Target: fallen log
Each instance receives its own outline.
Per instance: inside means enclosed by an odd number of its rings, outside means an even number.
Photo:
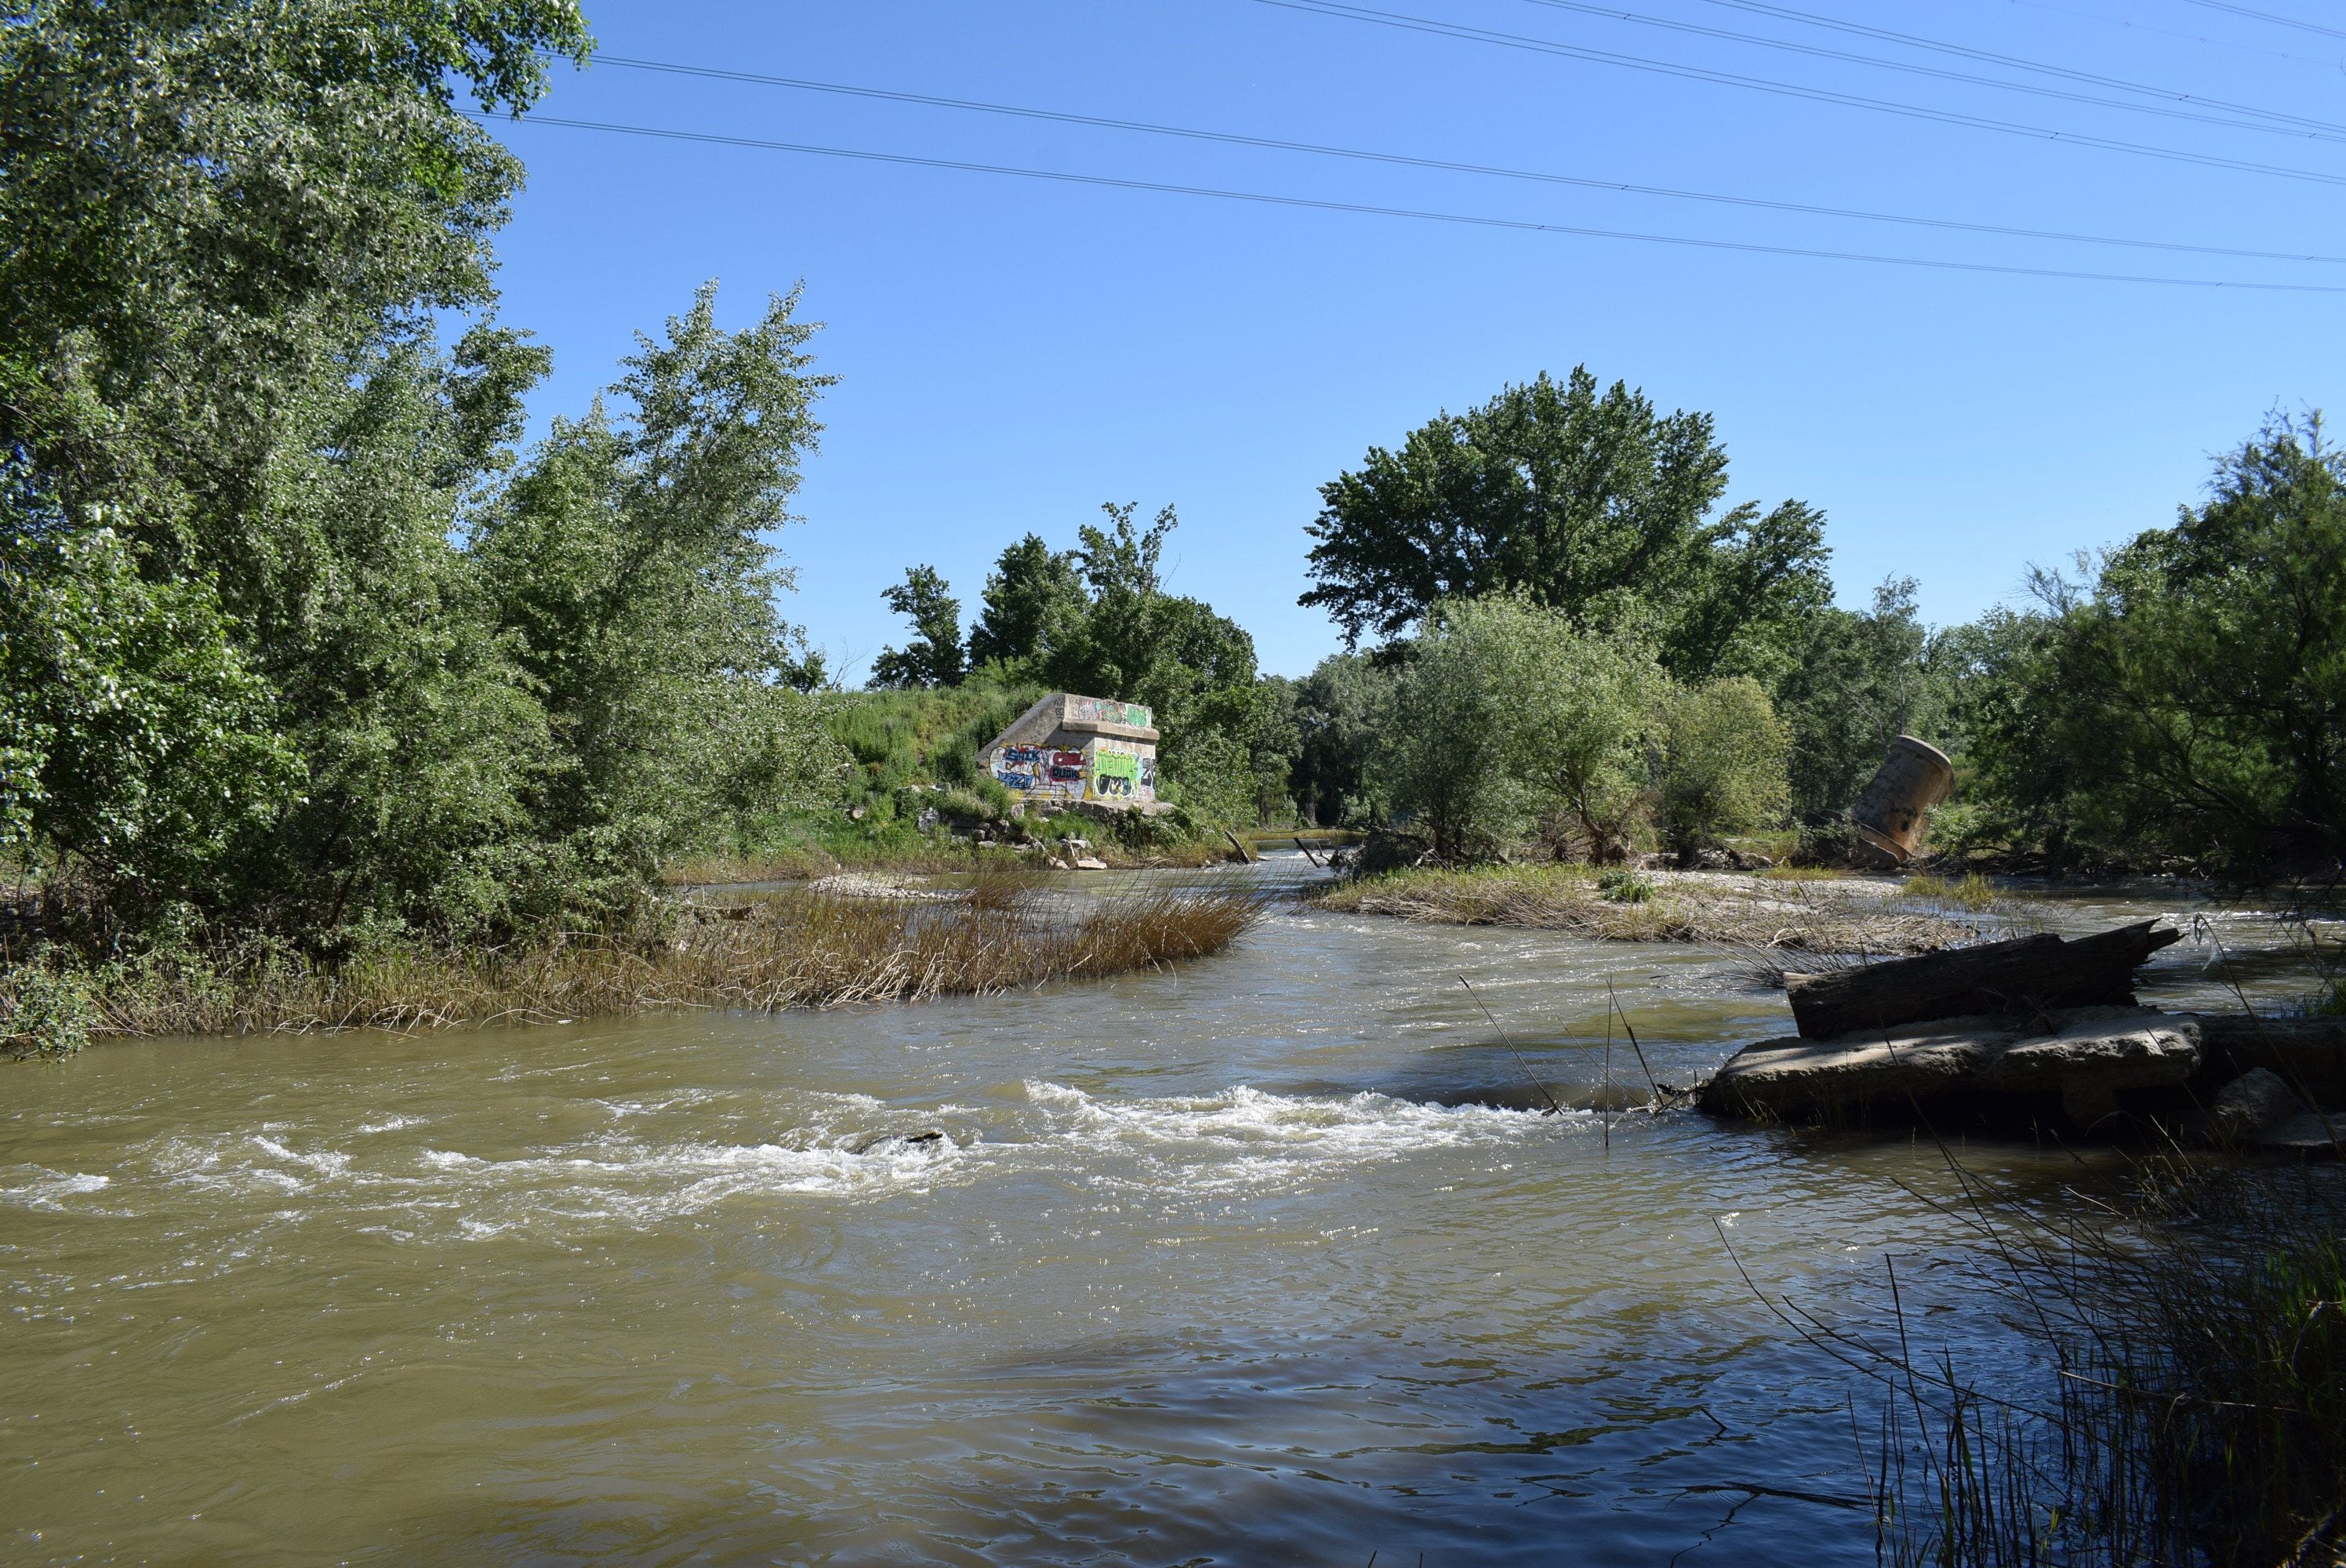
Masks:
[[[1844,971],[1786,975],[1786,987],[1800,1038],[1817,1040],[1930,1020],[1971,1015],[2025,1016],[2056,1008],[2135,1005],[2134,970],[2154,952],[2179,939],[2180,932],[2151,920],[2070,942],[2048,933],[1911,957]]]

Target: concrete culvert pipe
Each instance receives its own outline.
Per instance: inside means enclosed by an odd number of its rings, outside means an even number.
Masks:
[[[1902,735],[1891,746],[1887,758],[1851,811],[1852,825],[1860,837],[1902,866],[1919,846],[1927,809],[1946,798],[1953,785],[1953,762],[1935,748],[1914,737]]]

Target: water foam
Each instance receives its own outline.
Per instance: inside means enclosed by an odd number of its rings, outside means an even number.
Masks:
[[[66,1198],[100,1192],[111,1185],[111,1177],[105,1175],[66,1172],[35,1165],[8,1166],[0,1184],[0,1201],[36,1210],[63,1212]]]
[[[374,1211],[369,1229],[406,1236],[490,1237],[525,1227],[653,1227],[736,1202],[880,1201],[1035,1173],[1115,1190],[1199,1196],[1299,1190],[1350,1167],[1469,1147],[1498,1148],[1594,1119],[1473,1105],[1433,1105],[1370,1092],[1341,1096],[1281,1095],[1242,1084],[1212,1095],[1126,1099],[1038,1079],[1024,1082],[1015,1095],[918,1109],[887,1105],[864,1095],[781,1094],[758,1106],[751,1135],[729,1140],[695,1113],[694,1099],[597,1102],[608,1121],[593,1134],[523,1150],[467,1151],[461,1129],[435,1119],[429,1145],[390,1139],[383,1123],[352,1127],[343,1138],[275,1125],[149,1145],[145,1175],[195,1196],[256,1203],[274,1216],[325,1207]],[[51,1184],[6,1189],[13,1200],[30,1203],[93,1189]]]
[[[1284,1095],[1239,1084],[1212,1095],[1127,1100],[1101,1099],[1065,1085],[1032,1079],[1024,1085],[1029,1102],[1046,1112],[1051,1125],[1028,1149],[1056,1147],[1101,1164],[1102,1178],[1206,1193],[1290,1186],[1321,1174],[1445,1149],[1515,1143],[1537,1131],[1545,1120],[1535,1112],[1474,1105],[1433,1105],[1370,1092],[1343,1096]],[[1590,1120],[1576,1112],[1567,1121]]]

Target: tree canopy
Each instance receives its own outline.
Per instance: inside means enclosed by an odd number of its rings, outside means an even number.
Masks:
[[[1717,508],[1728,490],[1728,460],[1708,413],[1664,413],[1621,382],[1600,392],[1594,375],[1579,366],[1561,383],[1545,374],[1461,415],[1443,413],[1407,435],[1400,449],[1372,448],[1361,466],[1323,484],[1309,565],[1315,585],[1299,602],[1328,610],[1353,647],[1364,636],[1400,637],[1443,601],[1515,592],[1596,627],[1637,624],[1654,641],[1667,667],[1685,677],[1731,670],[1770,674],[1789,658],[1795,626],[1830,597],[1821,514],[1800,501]]]
[[[740,332],[718,328],[709,290],[629,361],[609,401],[522,453],[523,396],[547,370],[546,351],[495,321],[489,239],[505,219],[519,166],[457,103],[523,112],[546,88],[550,60],[585,58],[586,25],[567,0],[301,0],[158,6],[35,0],[0,27],[0,218],[9,232],[0,316],[0,846],[83,891],[92,920],[134,925],[173,911],[328,945],[403,927],[464,934],[609,914],[640,894],[659,855],[724,829],[746,802],[812,788],[831,755],[794,682],[808,673],[773,598],[790,581],[772,552],[822,391],[791,296]]]
[[[944,577],[930,565],[910,566],[903,582],[883,590],[882,598],[892,611],[908,618],[916,635],[903,649],[886,648],[875,658],[870,684],[876,688],[905,688],[955,685],[965,672],[958,599],[953,596]]]

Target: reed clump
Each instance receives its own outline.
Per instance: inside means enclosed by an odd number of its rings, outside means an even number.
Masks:
[[[1609,941],[1704,942],[1753,949],[1897,955],[1927,952],[1979,936],[1982,927],[1939,906],[1917,905],[1896,888],[1869,881],[1785,881],[1756,876],[1652,871],[1631,873],[1576,864],[1556,863],[1451,869],[1407,869],[1348,879],[1315,895],[1320,908],[1447,924],[1501,925],[1562,931]]]
[[[1220,951],[1250,928],[1262,906],[1250,893],[1219,890],[1155,891],[1077,901],[1040,897],[1027,882],[985,879],[944,899],[904,900],[803,892],[726,909],[676,904],[626,935],[566,932],[517,947],[440,950],[403,945],[326,964],[268,942],[199,952],[157,953],[76,977],[91,1036],[430,1028],[507,1022],[545,1022],[694,1007],[764,1011],[991,993],[1168,966]],[[0,972],[0,1016],[12,1015],[51,971],[26,962]]]
[[[2046,1223],[2016,1203],[1987,1197],[1974,1180],[1967,1222],[1993,1258],[1980,1276],[2047,1374],[2042,1384],[1990,1391],[1913,1344],[1902,1305],[1894,1334],[1857,1335],[1809,1318],[1807,1333],[1887,1384],[1873,1473],[1883,1561],[1943,1568],[2057,1563],[2090,1568],[2331,1564],[2346,1558],[2346,1175],[2331,1168],[2198,1167],[2171,1157],[2141,1166],[2130,1201],[2084,1206],[2091,1220]]]

